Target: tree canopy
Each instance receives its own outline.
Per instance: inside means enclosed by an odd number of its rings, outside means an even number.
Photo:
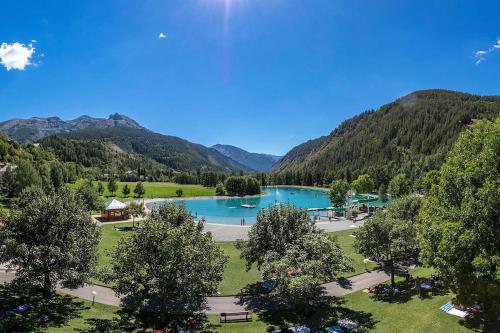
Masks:
[[[330,200],[332,203],[334,207],[341,207],[345,205],[346,201],[346,195],[350,188],[350,186],[348,182],[344,180],[336,180],[332,182],[331,187],[329,193]]]
[[[98,257],[97,248],[100,237],[100,231],[95,223],[91,219],[90,214],[75,193],[63,186],[58,189],[53,193],[47,195],[38,188],[30,188],[24,191],[19,200],[18,206],[14,208],[4,224],[0,229],[0,240],[4,247],[0,254],[0,262],[6,262],[17,268],[15,281],[27,287],[39,288],[48,293],[53,292],[59,283],[64,287],[75,288],[81,286],[93,276]]]
[[[413,257],[416,258],[418,251],[418,244],[416,230],[416,221],[421,204],[421,198],[415,195],[411,195],[399,199],[394,202],[384,211],[377,211],[374,216],[367,221],[354,233],[355,237],[354,247],[360,253],[368,257],[383,257],[391,271],[391,282],[394,286],[394,265],[400,261]]]
[[[314,224],[310,219],[305,209],[298,209],[289,204],[278,204],[269,207],[258,212],[256,222],[249,231],[248,235],[249,237],[248,242],[240,243],[241,251],[241,257],[246,260],[248,270],[254,262],[259,267],[263,264],[265,257],[268,252],[274,252],[280,255],[284,255],[290,244],[301,243],[303,238],[311,233],[315,234],[319,233]]]
[[[128,305],[133,308],[138,308],[145,304],[159,311],[162,324],[166,324],[167,314],[193,314],[203,309],[205,305],[205,297],[216,293],[218,285],[223,277],[223,273],[227,258],[224,253],[213,241],[210,234],[203,234],[201,229],[191,218],[177,227],[152,218],[144,220],[133,234],[128,237],[121,238],[113,253],[112,269],[113,273],[114,288],[117,294],[126,296]]]
[[[500,308],[500,118],[495,121],[479,121],[461,135],[450,152],[446,161],[442,167],[436,184],[432,186],[426,198],[419,217],[419,236],[422,260],[437,269],[445,281],[457,295],[457,298],[465,304],[480,300],[485,305],[488,312]]]
[[[375,185],[373,180],[370,175],[366,174],[362,174],[356,179],[352,182],[352,187],[356,192],[357,193],[370,193],[373,189]]]

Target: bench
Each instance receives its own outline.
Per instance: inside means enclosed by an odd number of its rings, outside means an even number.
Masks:
[[[240,321],[250,321],[252,320],[252,316],[251,312],[247,311],[242,311],[244,312],[226,312],[220,313],[220,322],[223,323],[233,322]]]

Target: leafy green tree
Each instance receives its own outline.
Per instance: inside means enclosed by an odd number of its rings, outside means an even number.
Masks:
[[[191,219],[176,227],[155,219],[146,219],[130,236],[121,238],[112,255],[112,275],[115,285],[114,289],[117,294],[126,296],[128,306],[136,309],[141,308],[144,304],[148,304],[158,310],[161,324],[166,324],[168,314],[194,314],[204,309],[206,302],[206,296],[212,295],[217,292],[218,285],[223,279],[224,266],[228,260],[224,253],[213,241],[210,234],[204,234],[199,226]]]
[[[346,255],[334,238],[327,234],[323,233],[311,233],[304,237],[302,242],[290,244],[286,249],[284,255],[272,250],[266,253],[262,267],[263,278],[273,284],[271,294],[288,303],[304,306],[306,315],[308,312],[308,306],[319,300],[323,293],[323,288],[321,285],[335,280],[339,272],[353,271],[351,259]]]
[[[421,204],[421,198],[415,195],[402,197],[390,205],[386,211],[379,211],[354,233],[355,237],[354,248],[360,253],[368,257],[383,257],[389,267],[391,275],[391,284],[395,286],[395,272],[394,265],[403,260],[416,256],[418,252],[418,244],[416,230],[416,221]]]
[[[143,217],[146,215],[145,212],[145,208],[143,204],[136,202],[130,202],[127,207],[126,212],[131,215],[133,220],[133,228],[135,228],[135,218],[139,217]]]
[[[142,182],[138,182],[135,187],[134,190],[134,192],[139,198],[144,196],[145,192],[146,194],[145,188]]]
[[[386,202],[388,201],[387,190],[386,184],[382,183],[379,188],[378,193],[379,200],[385,203]]]
[[[12,180],[9,186],[9,192],[10,196],[16,197],[20,195],[23,190],[31,186],[40,187],[42,186],[42,181],[41,177],[39,173],[29,161],[24,160],[20,160],[17,166],[18,166],[12,173]]]
[[[63,167],[60,163],[56,162],[52,162],[50,166],[50,177],[52,184],[55,188],[57,188],[63,185],[64,185],[64,171]]]
[[[356,179],[352,182],[352,187],[356,192],[357,193],[371,193],[375,185],[373,180],[369,175],[365,174],[364,174],[362,175],[361,175]]]
[[[130,193],[131,192],[129,186],[128,188],[128,184],[125,184],[123,188],[122,189],[122,193],[125,197],[129,197],[128,196]]]
[[[329,193],[330,200],[332,203],[334,207],[341,207],[345,205],[346,201],[346,195],[350,188],[350,186],[348,182],[344,180],[336,180],[332,182],[331,187]]]
[[[102,201],[97,191],[93,185],[91,181],[85,181],[77,188],[76,193],[78,197],[88,211],[96,211],[102,208]]]
[[[287,249],[294,244],[300,244],[307,235],[320,233],[315,226],[314,222],[312,222],[304,209],[298,209],[289,204],[278,204],[269,207],[258,212],[257,216],[257,220],[248,233],[249,240],[245,242],[239,242],[238,246],[241,250],[241,258],[246,260],[248,270],[255,263],[259,268],[265,262],[265,258],[268,253],[272,252],[282,256],[286,254]]]
[[[395,176],[390,182],[388,187],[388,191],[390,195],[397,198],[405,195],[409,194],[411,189],[409,181],[404,173],[400,173]]]
[[[151,219],[153,219],[169,225],[176,226],[180,226],[185,223],[193,219],[192,214],[188,211],[183,203],[177,204],[170,202],[166,202],[161,205],[153,209],[151,213]]]
[[[438,183],[439,177],[439,171],[437,170],[431,170],[423,175],[417,182],[416,186],[418,191],[424,194],[426,194],[430,192],[432,185]]]
[[[118,187],[117,180],[113,178],[109,180],[107,186],[108,190],[111,194],[111,196],[114,196],[116,191],[117,191]]]
[[[99,196],[103,196],[103,195],[105,191],[104,185],[99,181],[97,185],[97,191],[99,195]]]
[[[419,217],[419,238],[423,262],[436,268],[448,286],[450,286],[460,302],[468,304],[478,300],[484,304],[486,313],[494,316],[494,312],[500,309],[500,155],[500,118],[493,122],[484,120],[478,122],[470,129],[462,133],[450,152],[446,161],[440,171],[438,180],[427,195]]]
[[[215,191],[217,196],[223,196],[224,194],[224,186],[222,182],[218,182],[220,183],[217,183]]]
[[[252,177],[242,176],[229,176],[225,181],[224,187],[228,195],[235,196],[254,195],[260,193],[260,186],[259,182],[256,178]]]
[[[177,197],[182,197],[183,195],[183,190],[181,189],[177,189],[175,192]]]
[[[40,188],[30,188],[23,192],[19,200],[18,206],[13,209],[11,215],[0,229],[0,242],[4,247],[0,254],[0,261],[17,268],[15,280],[23,286],[42,289],[47,295],[53,292],[58,284],[70,288],[80,287],[93,276],[98,258],[97,247],[100,237],[98,226],[94,223],[75,193],[65,187],[60,187],[56,192],[47,195]]]

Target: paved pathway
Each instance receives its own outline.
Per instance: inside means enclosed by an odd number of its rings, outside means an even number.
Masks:
[[[375,270],[370,272],[360,274],[347,279],[341,283],[337,282],[332,282],[324,285],[327,296],[343,296],[347,294],[352,293],[383,282],[389,279],[389,275],[381,270]],[[77,289],[60,289],[61,292],[84,299],[92,301],[92,292],[96,291],[95,301],[99,303],[116,306],[120,306],[121,302],[119,297],[117,297],[112,289],[95,285],[87,285]],[[217,314],[223,312],[240,312],[248,309],[239,297],[235,296],[222,296],[220,297],[207,297],[208,308],[206,311],[207,314]],[[14,277],[14,273],[0,269],[0,283],[11,281]]]
[[[383,282],[389,280],[389,275],[381,270],[376,270],[369,272],[360,274],[345,280],[345,283],[334,282],[328,283],[324,285],[327,296],[343,296],[347,294],[352,293]],[[120,306],[120,300],[111,289],[105,287],[93,285],[88,285],[75,290],[63,289],[60,291],[83,299],[92,300],[92,291],[96,291],[96,302],[116,306]],[[217,314],[223,312],[238,312],[246,310],[246,306],[241,304],[240,298],[236,296],[223,296],[219,297],[207,297],[207,301],[209,309],[205,312],[208,314]]]

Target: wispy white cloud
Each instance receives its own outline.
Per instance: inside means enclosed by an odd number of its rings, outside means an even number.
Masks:
[[[495,43],[488,48],[489,49],[482,50],[478,50],[474,52],[474,56],[476,59],[475,64],[478,65],[482,63],[486,58],[489,54],[495,51],[500,49],[500,38],[498,38]]]
[[[11,43],[13,44],[3,43],[0,46],[0,64],[2,65],[9,71],[12,69],[20,70],[24,70],[28,66],[33,64],[30,60],[35,51],[33,44],[33,42],[27,45],[17,42]]]
[[[166,38],[166,34],[164,32],[160,32],[159,36],[157,37],[160,39],[165,39]]]

